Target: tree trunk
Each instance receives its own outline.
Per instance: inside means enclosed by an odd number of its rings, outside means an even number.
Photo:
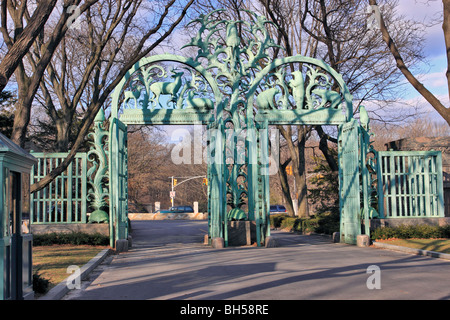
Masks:
[[[321,126],[316,126],[315,128],[320,138],[319,147],[319,148],[324,156],[326,161],[330,167],[331,171],[336,172],[339,170],[338,165],[335,159],[329,151],[328,144],[328,140],[330,140],[333,142],[337,143],[336,139],[329,137],[323,130]]]
[[[304,126],[298,126],[298,146],[297,144],[298,152],[298,170],[294,170],[295,179],[296,179],[297,192],[296,196],[298,200],[298,217],[305,217],[309,215],[308,209],[307,196],[306,170],[305,152],[305,148],[307,137],[306,138],[307,128]]]
[[[450,108],[446,107],[413,75],[405,64],[401,55],[385,24],[381,12],[380,14],[380,19],[379,23],[383,39],[387,45],[396,62],[397,67],[414,88],[420,93],[443,118],[450,126]],[[450,11],[449,6],[449,0],[443,0],[444,6],[444,19],[443,28],[446,41],[447,57],[450,55],[449,48],[450,43],[447,43],[447,40],[450,40],[450,36],[447,34],[450,32],[448,24]],[[377,2],[374,0],[369,0],[370,5],[377,6]]]
[[[11,140],[18,145],[23,148],[25,145],[26,137],[26,133],[27,129],[30,119],[31,110],[27,107],[27,103],[29,98],[30,78],[27,76],[22,61],[15,71],[16,80],[18,85],[18,99],[15,104],[14,121],[11,137]]]
[[[447,60],[447,69],[446,73],[449,98],[450,96],[450,0],[443,0],[443,23],[442,27],[444,35],[446,52]]]
[[[30,119],[31,110],[27,106],[25,102],[25,98],[21,97],[19,92],[19,98],[15,105],[16,110],[15,113],[13,129],[11,136],[11,140],[18,145],[23,148],[25,147],[27,129]]]
[[[69,149],[69,137],[71,121],[65,117],[66,118],[60,118],[56,120],[56,128],[57,132],[56,139],[56,151],[59,152],[67,152]]]
[[[14,43],[9,38],[7,30],[7,2],[6,0],[1,3],[1,15],[2,25],[1,30],[5,41],[8,45],[8,51],[0,64],[0,92],[4,89],[13,73],[21,62],[24,56],[26,55],[35,39],[40,34],[54,7],[57,1],[55,0],[42,0],[38,2],[38,5],[27,25],[20,34]]]
[[[287,164],[291,161],[287,160],[284,164],[279,163],[279,169],[277,173],[277,174],[279,178],[282,191],[283,198],[284,198],[287,211],[289,216],[294,217],[295,215],[295,208],[294,210],[290,189],[287,177],[286,170]]]

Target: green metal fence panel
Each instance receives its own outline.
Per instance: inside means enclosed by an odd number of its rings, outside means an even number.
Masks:
[[[386,218],[417,218],[444,217],[443,185],[442,156],[440,151],[378,151],[377,165],[378,179],[379,208],[380,216]]]
[[[77,153],[74,159],[67,169],[46,187],[41,190],[31,194],[30,201],[30,222],[33,224],[66,223],[86,223],[87,201],[86,197],[87,193],[87,158],[86,153]],[[39,181],[60,164],[66,157],[69,153],[32,153],[32,155],[38,159],[38,163],[32,168],[30,180],[32,184]]]

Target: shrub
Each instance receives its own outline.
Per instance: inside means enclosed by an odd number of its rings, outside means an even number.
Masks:
[[[34,275],[33,273],[33,291],[37,293],[42,293],[42,294],[47,292],[49,284],[50,281],[44,278],[39,274],[35,273]]]
[[[338,232],[340,227],[340,217],[339,212],[329,211],[325,211],[317,214],[317,215],[305,218],[291,217],[285,214],[271,215],[270,218],[270,223],[272,227],[276,228],[287,229],[290,231],[294,231],[304,233],[308,233],[312,232],[317,233],[333,234],[333,232]]]
[[[382,239],[397,238],[401,239],[418,238],[428,239],[431,238],[450,238],[450,225],[442,226],[434,226],[421,224],[419,225],[402,225],[395,227],[380,227],[371,232],[371,236],[372,240]]]
[[[290,217],[285,217],[281,222],[280,228],[283,229],[287,229],[290,231],[292,231],[296,229],[295,226],[297,219],[298,218]]]
[[[313,231],[317,233],[322,233],[331,235],[335,232],[339,232],[340,226],[340,215],[339,211],[326,211],[317,214],[314,220],[314,223],[315,227]]]
[[[286,217],[290,217],[288,215],[284,214],[277,214],[273,215],[270,215],[270,223],[271,227],[275,228],[279,228],[281,227],[281,223]]]
[[[36,235],[33,235],[33,246],[42,246],[58,244],[86,245],[97,245],[101,246],[109,244],[109,237],[99,233],[90,234],[86,233],[78,232],[74,232],[70,233],[52,233]]]

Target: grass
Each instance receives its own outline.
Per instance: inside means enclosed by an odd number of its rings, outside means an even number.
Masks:
[[[49,289],[50,289],[68,277],[71,273],[67,273],[67,268],[72,265],[75,265],[81,267],[88,262],[100,252],[108,246],[75,245],[52,245],[50,246],[33,246],[33,274],[37,273],[43,278],[49,280]]]
[[[450,254],[450,239],[388,239],[384,240],[376,240],[377,242],[381,242],[385,243],[412,248],[438,252],[443,253]]]

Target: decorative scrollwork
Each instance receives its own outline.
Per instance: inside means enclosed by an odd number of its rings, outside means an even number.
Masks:
[[[106,183],[108,176],[108,171],[107,156],[108,152],[106,149],[107,144],[106,141],[108,138],[109,134],[104,125],[105,118],[103,109],[101,109],[94,122],[94,131],[87,136],[92,139],[91,144],[92,146],[87,154],[88,161],[92,163],[92,167],[87,171],[88,182],[91,187],[88,191],[88,200],[91,201],[91,206],[95,210],[91,213],[89,221],[92,222],[104,222],[108,221],[108,214],[103,210],[107,205],[107,200],[109,196],[109,190]]]
[[[173,65],[169,72],[161,65],[153,64],[149,66],[140,68],[129,80],[128,90],[124,90],[123,97],[123,109],[140,109],[145,110],[168,109],[213,109],[214,105],[213,100],[207,97],[209,95],[207,83],[196,71],[183,66],[176,69]]]

